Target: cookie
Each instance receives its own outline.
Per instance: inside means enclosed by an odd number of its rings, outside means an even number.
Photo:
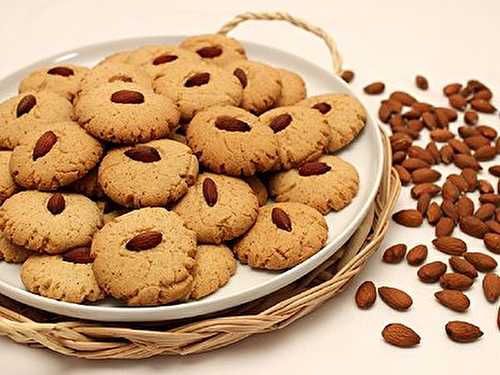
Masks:
[[[107,196],[120,205],[127,207],[166,206],[166,204],[174,202],[181,198],[187,191],[189,186],[195,182],[198,171],[198,161],[188,146],[172,140],[165,139],[153,141],[133,147],[124,147],[111,150],[104,158],[99,167],[98,180],[100,186]]]
[[[163,208],[143,208],[121,216],[104,226],[95,236],[92,245],[92,254],[96,257],[93,266],[94,272],[99,285],[108,294],[130,305],[159,305],[181,300],[186,300],[190,295],[192,289],[196,250],[196,234],[185,227],[181,218],[175,212],[170,212]]]
[[[119,51],[107,56],[99,62],[96,66],[102,65],[110,63],[127,63],[127,61],[130,55],[131,51],[126,50],[128,51]]]
[[[97,166],[91,170],[84,176],[78,180],[74,182],[68,186],[68,190],[77,193],[82,194],[92,199],[102,199],[105,195],[98,183],[98,171]]]
[[[10,173],[9,167],[9,163],[12,151],[0,151],[0,205],[8,198],[18,191],[19,187],[15,183]]]
[[[258,203],[256,195],[247,183],[238,178],[208,173],[201,173],[196,182],[188,191],[181,201],[177,203],[173,210],[183,218],[186,226],[197,233],[197,242],[218,244],[231,240],[245,233],[254,223],[257,215]]]
[[[280,75],[281,87],[281,92],[280,96],[275,104],[276,107],[287,106],[294,105],[306,97],[306,86],[304,80],[297,74],[288,70],[284,69],[277,69]]]
[[[246,176],[248,177],[243,177],[243,180],[250,186],[257,198],[260,207],[266,204],[268,200],[268,193],[267,189],[265,185],[259,177],[255,176]]]
[[[270,177],[269,182],[269,190],[271,195],[276,201],[281,202],[291,201],[304,203],[312,207],[325,214],[331,210],[338,211],[349,205],[357,193],[359,188],[359,176],[354,166],[339,157],[331,155],[324,155],[315,162],[303,164],[300,168],[282,172]]]
[[[122,63],[108,63],[106,64],[98,65],[86,73],[82,80],[81,84],[80,93],[88,91],[90,89],[95,88],[104,84],[116,82],[123,82],[136,84],[138,86],[148,89],[152,89],[152,81],[149,75],[140,67]]]
[[[17,184],[28,189],[49,190],[56,190],[73,182],[84,176],[97,165],[103,154],[103,149],[101,144],[87,133],[74,122],[59,122],[38,126],[22,138],[12,153],[10,160],[10,171]]]
[[[73,116],[73,108],[71,103],[65,98],[51,92],[44,91],[38,93],[32,92],[28,92],[9,99],[0,104],[0,148],[13,149],[18,143],[20,139],[29,131],[40,124],[72,120]]]
[[[190,298],[195,299],[200,299],[215,292],[226,284],[236,271],[236,262],[232,252],[227,246],[223,245],[216,246],[212,245],[198,245],[196,255],[196,265],[194,275],[193,288],[191,292]]]
[[[0,208],[0,228],[7,239],[17,245],[33,251],[58,254],[72,248],[89,245],[94,234],[102,224],[101,214],[96,204],[85,196],[74,194],[51,193],[35,191],[24,191],[16,194],[7,199]]]
[[[328,228],[324,218],[317,210],[300,203],[288,202],[282,203],[269,204],[260,208],[256,223],[233,247],[233,251],[241,262],[255,268],[273,270],[280,270],[292,267],[304,261],[321,249],[326,242],[328,235]]]
[[[84,259],[82,254],[90,251],[85,249],[77,249],[62,255],[33,255],[24,263],[21,269],[21,279],[25,287],[31,292],[52,299],[73,303],[94,302],[103,299],[105,295],[98,285],[95,278],[92,268],[92,260],[86,256],[89,259]],[[71,256],[78,252],[76,260]]]
[[[62,64],[60,65],[40,68],[30,74],[20,82],[19,93],[23,93],[31,91],[39,92],[40,91],[49,91],[60,95],[71,101],[77,94],[80,89],[80,85],[83,78],[89,69],[85,67],[69,64]]]
[[[22,263],[26,261],[33,253],[33,252],[22,247],[16,245],[11,242],[5,238],[4,234],[0,231],[0,259],[8,263]]]
[[[287,170],[307,162],[315,160],[319,158],[329,143],[331,135],[331,131],[326,120],[315,110],[303,107],[295,106],[288,106],[269,110],[258,118],[265,125],[271,128],[277,141],[279,161],[277,168]]]
[[[342,148],[351,143],[364,127],[366,122],[367,116],[365,109],[357,99],[346,94],[327,94],[308,98],[298,103],[297,105],[313,108],[322,114],[326,119],[332,131],[332,136],[327,150],[332,153]]]
[[[187,63],[165,71],[154,81],[153,85],[156,92],[169,98],[177,105],[181,113],[181,118],[186,121],[191,119],[196,113],[212,106],[221,105],[226,105],[239,106],[242,95],[242,89],[238,79],[227,71],[214,65],[203,63]]]
[[[192,51],[196,53],[206,61],[220,66],[224,66],[234,61],[246,59],[246,54],[242,45],[234,39],[221,34],[209,34],[205,35],[193,36],[184,40],[179,47]]]
[[[151,90],[133,83],[119,82],[113,82],[89,90],[81,94],[75,104],[75,113],[81,126],[96,138],[113,143],[128,144],[143,142],[165,137],[177,124],[179,120],[179,112],[173,102],[166,97],[156,94]]]
[[[257,172],[262,172],[270,170],[274,167],[277,161],[277,143],[271,128],[260,123],[257,117],[240,108],[225,106],[216,106],[199,113],[193,119],[188,127],[186,136],[188,144],[194,151],[202,165],[213,172],[235,176],[243,175],[248,176],[253,175]]]
[[[273,107],[277,102],[281,94],[281,81],[279,72],[270,66],[265,64],[247,60],[240,60],[227,65],[226,69],[238,79],[243,89],[243,94],[240,106],[254,114],[260,114]]]

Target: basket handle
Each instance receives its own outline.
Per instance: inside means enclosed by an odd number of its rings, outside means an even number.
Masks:
[[[251,20],[280,21],[284,21],[304,30],[312,33],[321,38],[325,43],[329,50],[331,56],[333,72],[337,75],[340,75],[342,71],[342,59],[334,39],[326,32],[322,29],[296,17],[284,12],[263,12],[259,13],[247,12],[238,15],[228,22],[223,25],[217,33],[225,35],[241,23]]]

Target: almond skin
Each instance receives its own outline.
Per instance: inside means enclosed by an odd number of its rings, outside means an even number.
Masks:
[[[205,201],[206,202],[208,206],[212,207],[217,203],[218,197],[218,192],[216,183],[210,178],[208,177],[203,180],[202,186],[202,190]]]
[[[46,131],[48,132],[43,133],[37,141],[34,147],[32,155],[32,159],[35,161],[40,158],[46,155],[53,147],[57,141],[57,137],[55,133],[51,131]]]
[[[53,215],[57,215],[63,212],[66,204],[64,196],[60,193],[54,193],[50,198],[47,203],[47,208]]]
[[[128,157],[133,160],[147,163],[154,162],[161,160],[161,157],[159,153],[155,148],[147,146],[136,146],[132,148],[125,151],[124,154]]]
[[[467,246],[465,242],[455,237],[445,236],[446,237],[441,237],[433,240],[432,242],[435,247],[440,251],[446,254],[451,255],[461,255],[467,251]]]
[[[186,81],[184,84],[184,87],[189,88],[201,86],[208,84],[210,80],[210,73],[206,72],[202,72],[204,73],[198,73],[192,76],[188,79]]]
[[[407,254],[406,258],[409,265],[416,266],[417,266],[423,263],[427,257],[428,251],[427,246],[423,245],[418,245],[410,249],[410,250]]]
[[[121,91],[114,92],[111,96],[111,100],[113,103],[120,104],[140,104],[144,103],[144,96],[141,92],[130,90],[119,90]]]
[[[163,236],[161,232],[155,231],[146,231],[137,235],[128,241],[126,245],[126,249],[132,251],[139,251],[151,249],[155,247],[161,243]]]
[[[444,262],[436,261],[434,262],[428,263],[420,267],[417,273],[420,280],[425,283],[432,283],[437,282],[440,278],[447,270],[447,266]]]
[[[422,213],[415,209],[405,209],[407,210],[402,210],[395,213],[392,217],[394,221],[401,225],[408,227],[419,227],[423,222],[423,218]]]
[[[290,232],[292,231],[292,224],[290,219],[287,213],[283,210],[281,208],[275,207],[273,209],[271,214],[272,222],[280,229]]]
[[[215,127],[220,130],[223,130],[233,132],[247,132],[251,130],[251,127],[246,123],[242,121],[232,117],[228,116],[219,116],[215,122]]]
[[[217,57],[221,55],[223,51],[220,47],[216,46],[208,46],[198,49],[196,52],[200,57],[205,58],[213,58]]]
[[[274,118],[269,125],[274,132],[275,133],[277,133],[285,129],[292,121],[292,117],[290,114],[284,113]]]
[[[449,290],[445,289],[437,292],[434,294],[436,298],[442,305],[451,309],[458,312],[465,312],[469,308],[470,304],[470,300],[465,294],[460,291],[453,290]]]
[[[472,279],[476,278],[478,275],[478,273],[476,269],[470,262],[465,259],[458,256],[453,256],[449,258],[449,263],[451,267],[455,272],[463,274],[467,276]]]
[[[379,287],[378,292],[381,298],[387,305],[396,310],[400,311],[404,311],[410,308],[413,302],[411,297],[405,292],[401,290],[395,288],[387,287]]]
[[[483,287],[483,291],[486,298],[489,302],[493,303],[497,301],[500,296],[500,276],[494,273],[488,273],[484,276],[482,285]]]
[[[480,338],[483,334],[479,327],[469,323],[461,321],[451,321],[445,325],[445,330],[449,338],[453,341],[461,343],[468,343],[473,342]]]
[[[330,171],[331,167],[327,164],[322,162],[308,162],[299,167],[298,172],[300,176],[306,176],[321,175],[326,173]]]
[[[468,289],[473,285],[473,280],[467,276],[459,273],[446,273],[440,277],[440,284],[442,288],[447,289],[463,291]]]
[[[410,328],[402,324],[397,323],[393,323],[388,325],[383,329],[382,334],[383,337],[386,342],[397,347],[408,348],[415,346],[419,344],[421,340],[420,336],[414,331]]]
[[[18,118],[30,112],[32,109],[37,103],[36,97],[33,95],[29,94],[29,95],[24,96],[19,102],[16,109],[16,117]]]
[[[377,294],[376,293],[376,289],[374,283],[370,281],[366,281],[361,284],[357,290],[355,297],[356,305],[361,309],[367,309],[371,307],[375,303]]]
[[[242,87],[242,88],[246,88],[248,81],[246,73],[240,68],[236,68],[233,72],[233,75],[238,78]]]
[[[383,254],[383,261],[386,263],[394,264],[399,263],[402,261],[406,253],[407,247],[405,244],[396,244],[386,249]]]
[[[497,263],[495,259],[489,255],[478,252],[467,252],[463,254],[464,258],[474,266],[478,271],[483,272],[490,272],[497,267]]]

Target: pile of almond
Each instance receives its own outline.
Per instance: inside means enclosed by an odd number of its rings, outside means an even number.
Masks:
[[[442,289],[434,294],[436,301],[451,310],[464,313],[470,307],[470,301],[465,293],[482,274],[482,286],[485,297],[491,304],[497,302],[500,296],[500,276],[494,272],[498,262],[488,252],[500,255],[500,164],[493,164],[500,153],[500,139],[494,127],[480,124],[480,113],[492,114],[498,111],[491,102],[493,94],[487,86],[477,80],[469,80],[467,84],[451,83],[443,87],[443,94],[448,98],[449,107],[441,107],[419,101],[411,95],[402,91],[392,92],[387,100],[382,100],[378,114],[381,121],[389,126],[392,133],[390,137],[394,165],[404,186],[411,184],[411,196],[416,202],[415,207],[397,211],[393,216],[394,222],[407,227],[419,227],[426,221],[435,228],[435,238],[428,244],[420,244],[408,250],[406,244],[396,244],[386,249],[383,254],[383,261],[392,264],[402,262],[405,257],[409,265],[418,266],[417,277],[424,283],[439,283]],[[420,343],[420,336],[408,326],[393,322],[384,328],[382,335],[386,342],[401,347],[411,347]],[[466,321],[450,321],[444,328],[449,338],[456,342],[474,342],[484,334],[480,328]],[[378,295],[390,307],[399,311],[406,311],[414,303],[409,294],[399,289],[383,286],[378,288]],[[358,307],[364,309],[371,307],[377,299],[377,289],[371,281],[366,281],[358,288],[355,298]],[[468,236],[481,239],[485,249],[469,249],[467,242],[452,235],[458,230]],[[449,256],[448,265],[440,261],[425,263],[430,247]],[[383,82],[374,82],[364,88],[365,93],[371,95],[381,94],[386,90]],[[445,176],[434,167],[440,164],[456,166],[453,172]],[[427,79],[420,75],[415,78],[415,85],[422,90],[427,90],[429,86]],[[450,127],[450,123],[463,120],[455,134]],[[431,138],[425,147],[414,143],[421,138]],[[497,325],[500,330],[500,307],[496,315]],[[488,175],[490,180],[496,178],[497,182],[495,187],[484,177]],[[492,161],[488,169],[483,164]]]

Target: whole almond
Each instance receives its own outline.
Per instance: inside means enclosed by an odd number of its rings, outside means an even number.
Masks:
[[[413,199],[417,199],[423,194],[428,194],[432,197],[436,196],[437,195],[441,192],[441,188],[437,185],[432,183],[422,183],[424,184],[419,184],[414,186],[411,190],[411,195]]]
[[[457,120],[458,116],[457,111],[456,111],[453,109],[446,107],[436,107],[434,110],[434,111],[437,115],[440,113],[442,113],[446,117],[449,122],[453,122]]]
[[[490,203],[495,205],[498,206],[500,205],[500,194],[489,193],[487,194],[481,194],[479,197],[479,201],[484,204],[486,203]]]
[[[312,108],[318,110],[321,114],[325,114],[329,112],[331,109],[332,108],[331,105],[325,102],[321,102],[312,106]]]
[[[373,95],[381,94],[384,91],[385,87],[384,83],[382,82],[374,82],[364,87],[364,91],[366,94]]]
[[[449,126],[449,122],[455,120],[457,116],[455,112],[453,110],[446,108],[436,108],[434,111],[435,116],[438,127],[443,128],[448,128]]]
[[[29,94],[29,95],[24,96],[19,102],[16,109],[16,117],[18,118],[30,112],[34,106],[36,106],[37,102],[36,97],[33,95]]]
[[[451,255],[461,255],[467,251],[467,246],[465,242],[460,239],[454,237],[448,236],[437,238],[432,241],[432,242],[435,247],[440,251],[446,254]]]
[[[370,281],[366,281],[361,284],[357,290],[355,295],[355,299],[357,306],[361,309],[367,309],[371,307],[375,303],[377,294],[376,293],[376,289],[374,283]]]
[[[482,168],[478,162],[475,158],[469,155],[463,154],[455,154],[453,158],[454,165],[461,169],[469,168],[475,170],[481,170]]]
[[[429,86],[428,81],[425,77],[421,75],[417,75],[415,78],[415,82],[417,87],[422,90],[427,90]]]
[[[412,110],[407,111],[402,114],[403,119],[408,120],[417,120],[421,118],[422,113],[418,111],[412,109]]]
[[[382,103],[379,108],[378,113],[379,119],[384,123],[388,123],[391,118],[392,112],[392,111],[389,105],[385,103]],[[316,108],[314,109],[318,109],[319,110],[320,109]],[[329,111],[329,110],[325,112],[325,113]]]
[[[202,86],[208,84],[210,80],[210,73],[206,72],[201,72],[203,73],[197,73],[193,75],[185,81],[184,86],[184,87],[189,88]]]
[[[500,234],[500,222],[497,221],[492,219],[485,222],[486,225],[488,225],[490,232],[498,234]]]
[[[233,72],[233,75],[238,78],[242,87],[242,88],[246,88],[248,81],[246,73],[240,68],[236,68]]]
[[[471,149],[473,150],[477,150],[482,147],[490,145],[490,140],[487,138],[481,135],[474,135],[476,136],[471,136],[464,139],[464,143]]]
[[[46,131],[48,132],[43,133],[37,141],[34,147],[32,155],[32,159],[35,161],[40,158],[46,155],[53,147],[57,141],[57,137],[55,133],[51,131]]]
[[[56,75],[64,77],[68,77],[74,75],[74,71],[70,68],[61,66],[57,66],[52,68],[47,71],[47,74],[52,75]]]
[[[126,249],[132,251],[139,251],[151,249],[157,246],[162,242],[163,236],[161,232],[155,231],[146,231],[141,233],[140,233],[128,241],[126,245]]]
[[[390,140],[391,144],[391,148],[393,152],[399,151],[406,150],[412,145],[412,138],[407,135],[401,136],[397,136],[393,135],[395,136],[391,136]]]
[[[54,193],[49,199],[47,202],[47,208],[53,215],[57,215],[63,212],[66,204],[64,196],[60,193]]]
[[[438,223],[442,216],[442,211],[440,206],[435,202],[431,202],[428,209],[427,210],[426,214],[429,224],[434,225]]]
[[[478,161],[486,161],[493,160],[496,156],[496,151],[495,147],[489,145],[485,145],[476,150],[474,154],[474,158]]]
[[[496,129],[490,126],[484,125],[480,125],[475,128],[480,132],[480,134],[483,136],[491,140],[495,140],[497,137],[498,133]]]
[[[478,271],[483,272],[490,272],[496,268],[497,264],[496,260],[492,257],[486,254],[478,252],[467,252],[463,254],[464,258],[472,264]]]
[[[298,172],[300,176],[306,176],[321,175],[326,173],[331,170],[331,168],[328,164],[321,162],[308,162],[299,167]]]
[[[81,264],[85,264],[92,263],[94,259],[92,258],[91,253],[91,249],[88,247],[78,247],[67,251],[61,255],[64,261],[74,263]]]
[[[425,216],[431,200],[431,198],[429,194],[424,194],[420,196],[417,203],[417,210],[422,213],[423,216]]]
[[[496,108],[489,102],[483,99],[473,99],[470,104],[473,109],[479,112],[486,113],[492,113],[496,112]]]
[[[453,148],[456,153],[460,154],[471,155],[471,151],[470,149],[465,142],[463,142],[458,139],[455,138],[448,141],[448,144]]]
[[[448,217],[441,217],[437,223],[435,229],[435,234],[437,238],[449,236],[453,233],[455,226],[455,221]]]
[[[431,183],[436,181],[440,179],[441,175],[439,172],[430,168],[422,168],[416,170],[412,172],[412,179],[415,184],[426,183]]]
[[[443,185],[442,189],[442,193],[443,199],[449,200],[453,202],[456,202],[460,196],[460,191],[458,188],[451,180],[447,180]]]
[[[455,174],[451,174],[447,176],[447,180],[448,180],[454,184],[458,189],[460,193],[465,192],[468,190],[468,186],[467,182],[463,176],[461,175]]]
[[[417,101],[411,105],[411,108],[416,111],[420,112],[423,114],[425,112],[429,112],[433,110],[434,108],[431,104]]]
[[[478,91],[474,94],[473,99],[483,99],[487,101],[491,99],[492,97],[492,92],[488,89],[483,89]]]
[[[465,98],[462,95],[458,94],[454,94],[450,96],[449,97],[449,103],[451,107],[457,110],[461,110],[460,111],[464,110],[467,104],[467,102]]]
[[[411,172],[416,170],[419,169],[426,168],[430,168],[431,165],[427,162],[423,160],[415,158],[409,158],[405,160],[404,160],[401,165]]]
[[[423,216],[418,210],[414,209],[405,209],[407,210],[402,210],[395,213],[392,217],[394,221],[401,225],[408,227],[416,227],[420,226],[423,222]]]
[[[227,131],[236,132],[247,132],[251,130],[251,127],[246,123],[240,120],[230,116],[219,116],[215,121],[215,125],[218,129]]]
[[[450,96],[459,93],[463,86],[459,83],[453,83],[446,85],[443,89],[443,91],[444,95],[449,97]]]
[[[217,57],[221,55],[223,51],[219,46],[207,46],[201,48],[196,51],[199,56],[203,58],[213,58]]]
[[[486,204],[482,204],[474,214],[477,218],[483,221],[489,220],[489,219],[494,217],[496,208],[494,204],[488,203],[484,203]]]
[[[483,240],[485,245],[487,249],[493,252],[493,253],[500,254],[500,234],[494,233],[488,233],[484,236]]]
[[[481,135],[478,129],[474,127],[465,126],[461,126],[458,128],[458,132],[461,137],[465,140],[468,138],[474,137],[477,136],[481,136]]]
[[[355,73],[351,70],[343,70],[341,74],[341,78],[347,83],[351,83],[355,76]]]
[[[129,149],[124,152],[126,156],[133,160],[142,162],[146,163],[155,162],[161,160],[161,157],[159,153],[155,148],[147,146],[136,146]]]
[[[216,183],[211,178],[207,177],[203,180],[202,187],[202,191],[205,201],[206,202],[208,206],[212,207],[217,203],[218,197],[218,192]]]
[[[453,133],[447,129],[435,129],[430,133],[431,139],[432,139],[437,142],[447,142],[456,136]]]
[[[413,145],[408,148],[408,155],[413,158],[416,158],[421,159],[429,163],[430,164],[435,164],[435,161],[432,155],[426,150],[420,147],[420,146]]]
[[[384,327],[382,334],[383,337],[386,342],[397,347],[408,348],[415,346],[419,344],[421,340],[420,336],[412,329],[402,324],[397,323],[393,323]]]
[[[404,151],[397,151],[393,153],[392,158],[392,163],[393,165],[402,163],[406,158],[406,152]]]
[[[403,118],[401,114],[397,113],[391,115],[388,121],[391,126],[391,128],[398,127],[402,127],[407,126],[406,120],[404,119]],[[418,131],[419,131],[419,128],[414,126],[412,126],[411,129]]]
[[[468,191],[471,192],[475,191],[477,188],[478,182],[477,173],[478,172],[473,169],[469,168],[464,168],[461,173],[468,185]]]
[[[489,173],[496,177],[499,177],[500,179],[500,165],[493,165],[495,166],[491,166],[488,170]]]
[[[464,114],[464,120],[466,124],[471,125],[475,125],[478,123],[479,117],[476,111],[466,111]]]
[[[487,273],[484,277],[482,287],[483,285],[483,290],[485,297],[489,302],[493,303],[497,301],[500,296],[500,276],[494,273]]]
[[[472,200],[468,197],[466,196],[462,196],[457,200],[456,205],[457,211],[460,218],[468,216],[473,214],[474,212],[474,204]]]
[[[178,56],[174,55],[167,54],[163,54],[155,58],[152,62],[153,65],[160,65],[174,61],[178,59]]]
[[[463,291],[468,289],[473,285],[473,281],[474,280],[463,274],[457,273],[446,273],[439,278],[441,287],[445,289],[458,290]]]
[[[483,334],[479,327],[476,326],[467,322],[459,321],[450,321],[445,325],[445,330],[449,338],[453,341],[461,343],[468,343],[473,342],[480,338]]]
[[[406,257],[408,264],[413,266],[417,266],[423,263],[427,257],[428,251],[427,246],[423,245],[416,245],[416,246],[409,250]]]
[[[439,150],[436,143],[433,141],[432,141],[427,144],[425,149],[433,158],[435,162],[435,164],[437,164],[441,163],[441,156],[439,152]]]
[[[470,304],[470,300],[463,292],[455,290],[449,290],[446,289],[439,291],[434,294],[436,298],[442,305],[451,309],[457,312],[465,312],[469,308]]]
[[[407,93],[402,91],[396,91],[392,93],[391,92],[390,98],[399,102],[406,106],[410,106],[417,101],[414,97]]]
[[[113,103],[122,104],[140,104],[144,103],[144,96],[141,92],[130,90],[118,90],[120,91],[114,92],[111,96],[111,100]]]
[[[424,112],[422,115],[422,121],[426,128],[432,130],[431,135],[431,138],[436,141],[441,142],[439,139],[445,138],[444,134],[443,134],[438,131],[443,129],[436,129],[438,125],[437,122],[436,116],[431,112]],[[432,136],[433,132],[435,136]]]
[[[450,164],[453,162],[454,152],[453,148],[449,145],[444,145],[439,151],[441,159],[444,164]]]
[[[471,236],[482,239],[489,230],[488,226],[485,223],[475,216],[466,216],[461,218],[459,223],[461,231]]]
[[[411,182],[411,174],[403,166],[399,165],[395,165],[394,167],[396,170],[398,174],[402,185],[404,186]]]
[[[388,287],[379,287],[378,292],[382,300],[390,307],[396,310],[400,311],[404,311],[410,308],[413,302],[411,297],[405,292],[399,289]]]
[[[405,244],[398,244],[391,246],[384,251],[383,256],[383,261],[387,263],[395,264],[401,262],[403,259],[406,253],[407,247]]]
[[[280,208],[276,207],[272,209],[272,211],[271,215],[272,221],[279,229],[284,230],[290,232],[292,231],[292,224],[290,219],[287,213],[283,210]]]
[[[465,259],[458,256],[453,256],[449,258],[449,263],[451,267],[455,272],[466,275],[467,276],[472,279],[476,278],[478,275],[478,273],[476,269],[470,262]]]
[[[453,201],[446,199],[442,201],[441,208],[442,210],[444,215],[452,219],[455,223],[458,222],[459,218],[458,211]]]
[[[427,283],[432,283],[437,282],[440,278],[447,270],[447,265],[444,263],[439,261],[435,261],[426,264],[420,267],[417,273],[417,275],[422,282]]]
[[[275,133],[277,133],[285,129],[292,121],[292,117],[291,115],[287,113],[282,113],[284,114],[279,115],[272,120],[269,125],[274,132]]]

